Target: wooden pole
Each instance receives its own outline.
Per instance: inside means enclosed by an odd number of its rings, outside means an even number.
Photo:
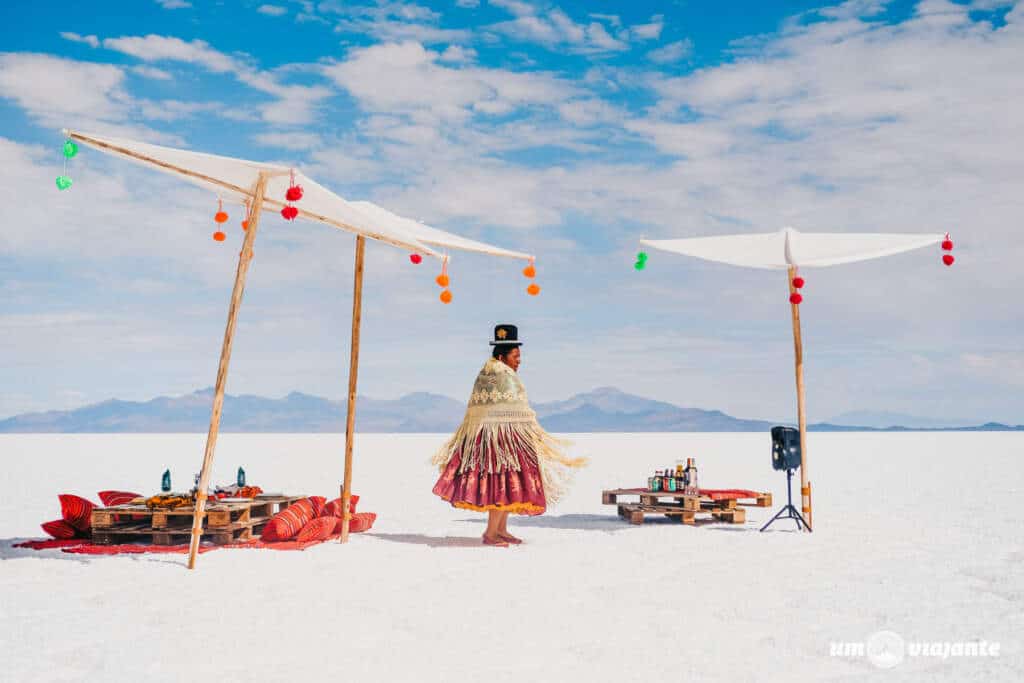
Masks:
[[[355,410],[360,339],[362,286],[363,282],[365,244],[365,237],[359,234],[356,243],[353,303],[352,318],[351,345],[347,413],[345,453],[343,483],[341,489],[342,526],[339,542],[344,543],[348,542],[351,515],[349,508],[351,492],[352,457],[355,421]]]
[[[210,423],[196,500],[188,563],[188,569],[194,569],[202,532],[206,498],[219,428],[231,351],[238,313],[243,295],[248,268],[253,254],[252,249],[256,234],[263,202],[268,174],[261,172],[256,185],[254,200],[242,248],[240,254],[218,369]]]
[[[810,497],[810,483],[808,473],[808,456],[806,440],[806,418],[802,342],[799,305],[791,303],[791,309],[795,356],[795,370],[798,406],[798,420],[800,436],[800,446],[802,459],[800,471],[801,475],[801,489],[802,511],[810,531],[813,527]],[[792,281],[796,275],[796,266],[790,266],[788,270],[788,287],[791,295],[798,292]]]

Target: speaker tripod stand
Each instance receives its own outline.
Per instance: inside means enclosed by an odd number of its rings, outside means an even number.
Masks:
[[[813,530],[792,503],[791,484],[794,470],[791,468],[786,470],[787,476],[787,505],[778,511],[760,530],[762,532],[778,519],[795,519],[798,531],[806,529],[809,533]]]

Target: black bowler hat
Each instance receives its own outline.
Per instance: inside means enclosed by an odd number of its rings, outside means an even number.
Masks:
[[[507,324],[500,324],[495,327],[494,334],[494,340],[488,343],[493,346],[505,345],[516,346],[521,346],[522,342],[518,340],[518,329],[515,325]]]

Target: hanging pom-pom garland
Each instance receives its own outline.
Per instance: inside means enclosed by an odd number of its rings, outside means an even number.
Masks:
[[[241,227],[243,231],[247,231],[251,212],[250,201],[247,197],[244,204],[245,206],[245,218],[241,222]]]
[[[410,262],[415,265],[419,265],[422,261],[422,256],[416,253],[412,253],[409,257]]]
[[[941,244],[942,249],[947,252],[953,251],[953,242],[951,241],[949,233],[946,232],[945,239]],[[947,266],[952,266],[955,261],[955,257],[951,253],[947,253],[942,256],[943,263]]]
[[[446,304],[450,303],[452,299],[452,294],[448,288],[450,281],[447,271],[448,257],[444,256],[442,263],[442,272],[435,279],[435,281],[439,287],[443,290],[440,295],[440,300]]]
[[[805,279],[795,274],[794,275],[791,280],[791,285],[793,289],[802,289],[805,285]],[[801,293],[793,291],[789,297],[789,302],[794,305],[798,305],[802,303],[803,297]]]
[[[647,252],[640,251],[642,252],[638,252],[634,266],[635,270],[640,271],[645,269],[648,258]]]
[[[224,232],[218,230],[212,234],[215,241],[222,242],[227,238]]]
[[[294,168],[290,172],[290,182],[285,197],[288,203],[281,211],[281,215],[287,220],[294,220],[298,215],[298,209],[290,204],[292,202],[299,201],[303,196],[303,189],[295,183],[295,179]]]
[[[63,159],[63,173],[55,178],[55,183],[57,188],[61,191],[69,189],[72,185],[72,180],[68,174],[68,161],[78,154],[78,146],[73,140],[67,139],[64,144],[62,149]]]
[[[524,276],[533,280],[536,276],[537,273],[535,263],[535,258],[531,257],[528,265],[522,272]],[[531,282],[526,291],[531,296],[537,296],[540,292],[540,288],[535,282]]]
[[[221,199],[219,197],[218,202],[218,210],[214,217],[215,222],[219,224],[225,223],[229,218],[228,214],[223,211],[223,204]]]

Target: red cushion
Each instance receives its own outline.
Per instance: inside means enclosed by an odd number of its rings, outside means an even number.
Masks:
[[[323,511],[322,516],[328,516],[341,517],[342,508],[341,505],[341,498],[339,497],[326,504]],[[351,493],[350,498],[349,510],[352,514],[356,512],[356,507],[359,500],[359,496]]]
[[[61,494],[59,497],[63,519],[69,523],[76,529],[80,531],[89,531],[91,528],[91,514],[95,505],[88,500],[78,496],[69,494]]]
[[[326,498],[322,496],[312,496],[307,499],[311,502],[313,513],[313,517],[316,518],[322,515],[326,502]]]
[[[355,513],[350,521],[350,532],[353,533],[365,531],[370,529],[375,521],[377,514],[370,512],[364,512],[360,513]]]
[[[98,495],[104,506],[115,506],[130,503],[133,499],[143,497],[139,494],[128,492],[110,490],[112,491],[100,491]]]
[[[298,542],[320,541],[327,540],[334,533],[336,525],[339,520],[332,517],[321,517],[312,520],[306,524],[295,539]]]
[[[355,533],[365,531],[371,528],[376,518],[376,513],[369,512],[353,513],[350,520],[349,529],[350,533]],[[334,532],[340,534],[342,526],[342,521],[339,517]]]
[[[308,498],[296,502],[272,517],[265,527],[260,538],[265,541],[282,541],[292,539],[313,517],[313,506]]]
[[[41,526],[44,531],[52,537],[56,539],[69,539],[74,538],[77,532],[76,528],[67,521],[63,520],[56,520],[44,523]]]

